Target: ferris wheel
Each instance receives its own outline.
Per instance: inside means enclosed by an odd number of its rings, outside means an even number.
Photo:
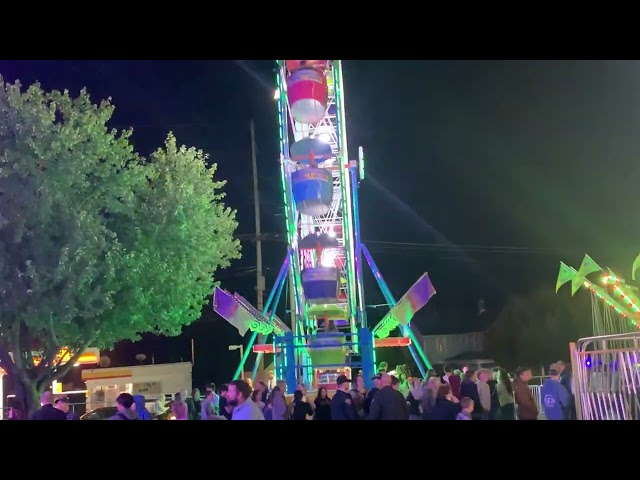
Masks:
[[[242,335],[249,331],[253,332],[235,378],[243,371],[250,350],[259,354],[252,372],[255,378],[260,356],[265,353],[275,353],[276,377],[286,380],[289,393],[299,383],[331,388],[336,376],[360,369],[367,384],[375,372],[375,348],[408,346],[423,376],[430,365],[409,322],[414,314],[427,303],[435,291],[426,273],[414,284],[400,301],[396,302],[367,249],[362,243],[360,232],[358,186],[365,176],[363,148],[358,148],[358,160],[350,160],[347,139],[342,64],[340,60],[277,60],[275,97],[278,107],[280,154],[279,160],[288,247],[287,254],[263,311],[259,312],[242,296],[217,288],[214,297],[214,309],[237,328]],[[363,260],[367,263],[392,310],[371,330],[367,321],[363,278]],[[290,322],[282,321],[274,314],[286,284],[290,287],[292,312]],[[272,342],[255,345],[257,334],[272,335]],[[397,326],[401,329],[402,337],[388,337]]]

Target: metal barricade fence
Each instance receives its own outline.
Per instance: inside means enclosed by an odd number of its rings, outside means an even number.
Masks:
[[[640,420],[640,333],[625,334],[591,337],[582,339],[571,345],[572,363],[578,420]]]
[[[529,388],[532,393],[534,400],[535,403],[539,412],[543,412],[542,395],[542,386],[540,385],[529,385]]]

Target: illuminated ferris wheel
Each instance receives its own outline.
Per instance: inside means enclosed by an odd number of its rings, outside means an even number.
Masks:
[[[358,184],[364,177],[364,159],[362,147],[358,149],[358,160],[349,160],[345,116],[342,64],[340,60],[278,60],[277,65],[275,98],[278,104],[280,151],[280,168],[288,247],[287,255],[263,312],[258,312],[241,296],[217,288],[213,308],[243,333],[251,330],[253,334],[235,377],[242,373],[250,349],[259,354],[275,353],[276,376],[287,381],[287,390],[291,391],[300,382],[310,385],[332,387],[336,376],[355,368],[361,370],[367,383],[375,372],[375,348],[408,345],[422,375],[430,365],[409,324],[414,313],[428,302],[435,291],[425,273],[399,302],[395,300],[366,248],[361,242],[358,209]],[[392,309],[374,329],[368,328],[363,283],[363,259],[367,262]],[[282,321],[273,314],[287,282],[290,288],[292,302],[290,323]],[[274,336],[272,342],[254,346],[258,333]],[[401,329],[402,337],[388,337],[397,326]],[[252,373],[255,377],[258,363],[257,359]]]

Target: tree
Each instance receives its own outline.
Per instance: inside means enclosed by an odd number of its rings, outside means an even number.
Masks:
[[[511,298],[487,333],[487,349],[500,364],[513,368],[519,365],[527,365],[531,366],[548,364],[561,359],[569,359],[569,343],[592,334],[591,312],[588,295],[579,295],[575,298],[564,295],[557,295],[551,288],[536,291],[527,295]]]
[[[120,132],[106,128],[114,109],[109,99],[95,106],[84,89],[76,99],[63,91],[44,92],[38,83],[23,91],[19,83],[7,84],[0,76],[0,365],[16,382],[18,397],[29,414],[37,407],[37,396],[55,380],[64,376],[87,347],[109,348],[121,340],[136,340],[144,332],[177,336],[183,327],[198,318],[214,284],[214,273],[240,256],[239,242],[232,237],[236,228],[235,212],[223,205],[223,182],[213,180],[216,165],[206,166],[207,155],[193,148],[178,147],[174,136],[170,133],[164,146],[146,159],[136,153],[130,141],[131,131]],[[65,359],[55,355],[64,347],[70,352]]]

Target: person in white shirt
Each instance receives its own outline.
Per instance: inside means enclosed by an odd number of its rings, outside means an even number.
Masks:
[[[489,419],[489,413],[491,410],[491,390],[487,382],[491,377],[491,372],[487,370],[480,370],[477,375],[477,380],[476,384],[480,401],[482,406],[483,411],[482,418],[480,418],[484,420]]]

